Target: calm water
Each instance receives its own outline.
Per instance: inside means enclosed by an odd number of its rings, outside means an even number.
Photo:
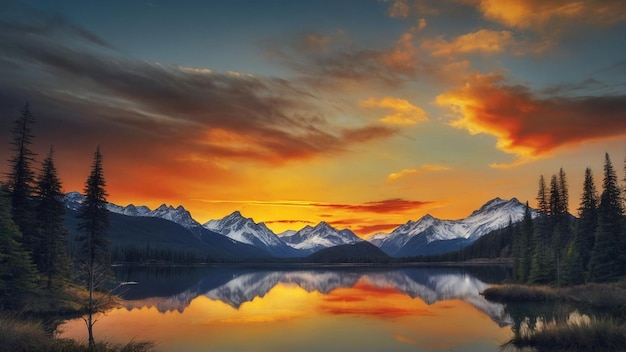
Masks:
[[[474,268],[470,271],[456,268],[403,268],[381,269],[354,268],[292,269],[286,270],[235,268],[147,268],[127,267],[117,269],[116,276],[119,281],[137,281],[136,285],[125,286],[123,307],[112,309],[100,317],[94,328],[95,339],[124,343],[133,340],[150,340],[156,342],[158,351],[446,351],[495,351],[512,336],[511,327],[513,320],[503,305],[487,301],[478,294],[492,283],[503,279],[505,274],[503,268]],[[86,340],[86,330],[83,320],[76,319],[59,326],[59,336]]]

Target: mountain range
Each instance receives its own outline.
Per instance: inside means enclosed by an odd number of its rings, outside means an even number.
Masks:
[[[400,226],[388,234],[378,233],[368,238],[368,241],[379,247],[387,254],[394,257],[405,257],[409,256],[438,254],[460,249],[466,247],[485,234],[522,220],[524,216],[525,206],[515,198],[507,201],[500,198],[496,198],[489,201],[466,218],[458,220],[440,220],[428,214],[416,221],[410,221]]]
[[[308,225],[297,231],[287,231],[276,235],[263,222],[258,223],[236,211],[221,219],[212,220],[200,225],[183,206],[174,207],[164,204],[153,210],[145,206],[107,204],[107,208],[116,220],[113,225],[131,227],[135,230],[113,228],[113,232],[123,232],[125,241],[144,245],[149,244],[157,246],[161,243],[178,243],[180,247],[188,246],[195,252],[206,250],[206,256],[220,257],[219,251],[224,250],[229,256],[253,258],[266,257],[289,258],[312,256],[316,260],[328,261],[330,257],[361,258],[365,252],[377,258],[386,255],[393,257],[404,257],[444,253],[466,247],[485,234],[522,220],[526,207],[516,199],[506,200],[496,198],[489,201],[466,218],[457,220],[443,220],[427,215],[416,221],[410,221],[388,233],[378,233],[364,240],[348,229],[337,229],[324,221],[312,227]],[[76,212],[84,197],[77,192],[70,192],[63,197],[69,212]],[[173,224],[155,230],[155,222],[165,220]],[[138,238],[133,242],[133,236]]]

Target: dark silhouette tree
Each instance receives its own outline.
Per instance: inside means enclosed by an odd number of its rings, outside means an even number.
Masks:
[[[568,281],[570,276],[569,270],[573,262],[573,258],[574,254],[573,247],[570,247],[572,229],[570,227],[570,215],[568,209],[569,193],[566,179],[566,175],[562,167],[557,175],[553,175],[551,179],[550,194],[550,224],[552,236],[552,251],[554,254],[554,261],[556,273],[557,284],[560,284],[562,280]]]
[[[57,283],[61,284],[68,271],[67,242],[68,232],[64,226],[65,205],[64,207],[62,188],[53,159],[53,148],[43,162],[41,171],[37,179],[37,186],[35,192],[37,203],[35,211],[37,223],[38,243],[38,251],[34,253],[34,261],[40,273],[46,276],[48,289],[52,289],[53,278],[58,278]]]
[[[0,185],[0,311],[3,307],[12,308],[16,308],[21,302],[22,294],[35,289],[37,280],[36,272],[31,260],[30,253],[23,248],[21,242],[21,234],[18,228],[12,219],[8,197],[4,185]]]
[[[78,217],[82,221],[78,224],[80,247],[79,259],[82,267],[86,268],[86,282],[89,293],[86,322],[89,338],[89,349],[93,350],[95,343],[93,336],[94,315],[100,308],[94,298],[94,291],[102,290],[104,284],[112,277],[109,260],[109,249],[108,230],[110,226],[108,216],[105,186],[102,164],[102,155],[98,146],[95,153],[90,175],[87,180],[84,191],[85,198],[80,208]]]
[[[537,210],[538,214],[534,224],[534,228],[532,246],[533,250],[531,262],[531,268],[528,280],[532,283],[548,283],[553,281],[554,277],[554,272],[552,242],[550,220],[550,204],[548,199],[548,195],[546,191],[546,183],[542,174],[539,180],[539,186],[537,198]]]
[[[589,264],[589,278],[593,281],[604,282],[612,280],[624,269],[620,267],[619,249],[620,235],[622,230],[623,214],[623,207],[620,188],[617,181],[617,177],[607,152],[605,155],[603,189],[598,209],[598,227],[596,232],[595,241]]]
[[[517,227],[513,243],[514,261],[514,276],[516,281],[521,282],[527,282],[529,278],[531,265],[532,253],[533,223],[532,214],[528,202],[526,202],[524,216],[520,226]]]
[[[583,185],[583,191],[580,204],[578,211],[579,219],[575,239],[574,238],[575,251],[579,256],[580,263],[575,264],[580,266],[579,270],[582,270],[586,272],[595,240],[595,236],[598,225],[598,196],[594,181],[592,170],[588,167],[585,171],[585,177]]]
[[[10,150],[14,153],[12,157],[9,161],[10,165],[10,171],[7,175],[7,186],[11,201],[11,209],[12,219],[19,228],[23,236],[22,241],[25,245],[25,249],[32,252],[36,245],[32,198],[34,186],[34,174],[32,166],[36,154],[30,149],[34,137],[32,134],[32,125],[35,121],[33,116],[30,111],[29,105],[27,102],[21,111],[21,115],[14,121],[11,132],[13,137]]]

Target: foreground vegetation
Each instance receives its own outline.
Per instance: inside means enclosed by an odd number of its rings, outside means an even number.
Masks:
[[[115,351],[122,350],[129,351],[146,350],[150,344],[142,343],[120,346],[95,342],[92,331],[94,315],[110,307],[112,296],[106,286],[112,280],[108,231],[109,225],[104,178],[102,168],[102,156],[98,147],[95,152],[90,174],[85,184],[85,197],[78,211],[76,227],[79,233],[73,246],[68,244],[68,229],[64,226],[65,206],[63,201],[62,184],[56,169],[52,146],[37,173],[34,166],[36,154],[30,149],[33,139],[31,127],[35,120],[27,103],[11,129],[12,134],[10,168],[5,180],[0,181],[0,349],[10,351]],[[53,339],[55,321],[80,316],[85,320],[89,337],[87,347],[75,342]],[[69,247],[76,249],[70,253]]]
[[[482,293],[486,299],[507,304],[507,308],[514,322],[512,329],[514,335],[512,339],[501,347],[505,350],[512,348],[532,348],[538,351],[623,351],[626,345],[626,281],[607,284],[588,283],[589,284],[566,287],[552,287],[548,286],[511,284],[493,286]],[[515,305],[548,305],[548,313],[542,312],[540,308],[520,308]],[[596,316],[592,312],[604,312]]]
[[[83,343],[68,339],[56,339],[47,331],[42,321],[11,316],[5,313],[4,315],[0,315],[0,344],[3,350],[17,352],[25,351],[58,352],[77,352],[90,351],[89,345],[85,342]],[[92,350],[98,352],[143,352],[152,350],[153,344],[149,342],[134,342],[132,341],[126,344],[116,344],[108,342],[97,342]]]
[[[570,321],[559,323],[553,321],[546,324],[540,329],[531,330],[529,329],[515,335],[509,342],[502,346],[504,350],[510,347],[514,347],[519,348],[530,347],[540,351],[623,351],[626,345],[626,326],[612,319],[602,319],[592,318],[588,320],[583,319],[576,321]]]

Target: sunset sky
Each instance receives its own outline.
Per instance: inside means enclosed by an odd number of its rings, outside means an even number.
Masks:
[[[51,146],[65,191],[82,191],[97,145],[102,149],[109,201],[122,205],[184,205],[201,224],[238,210],[278,232],[324,221],[340,228],[348,227],[363,237],[430,214],[447,220],[465,217],[492,197],[516,198],[534,205],[539,174],[549,177],[563,167],[570,186],[570,211],[576,214],[585,167],[591,166],[600,187],[604,154],[608,151],[622,180],[626,147],[626,1],[464,0],[434,1],[395,0],[287,1],[228,0],[218,1],[0,1],[0,173],[8,172],[11,124],[28,100],[35,118],[33,147],[41,161]]]

